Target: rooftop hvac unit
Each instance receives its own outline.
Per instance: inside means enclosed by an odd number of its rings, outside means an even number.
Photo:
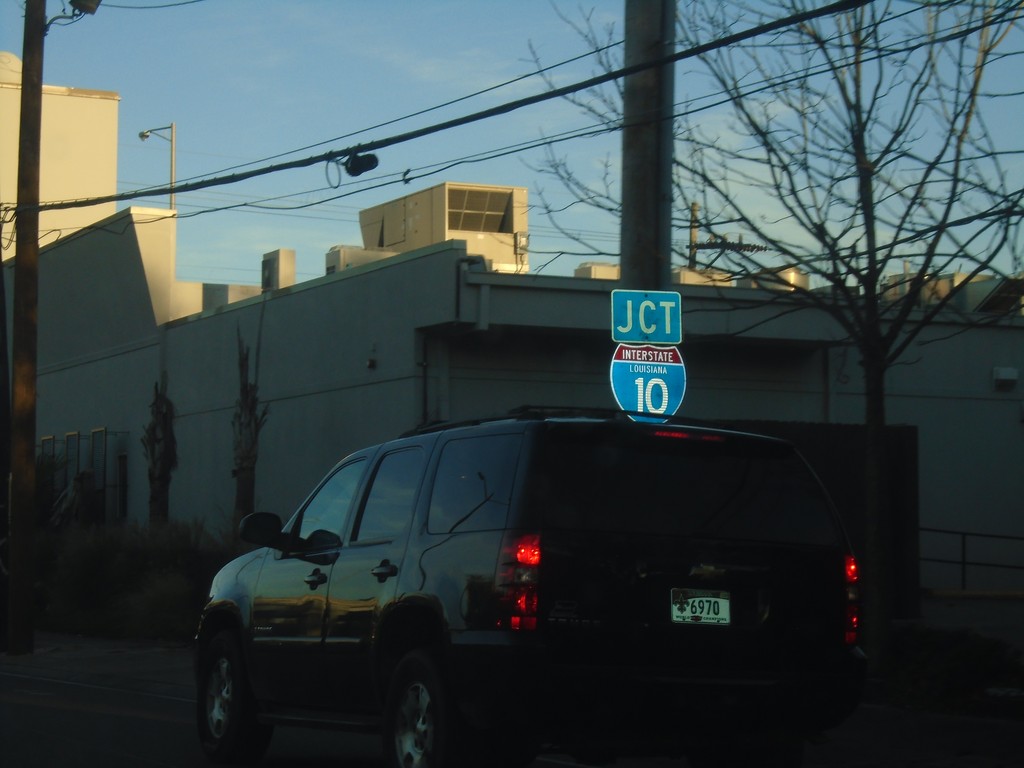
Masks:
[[[922,293],[923,300],[928,303],[938,302],[948,297],[950,293],[968,279],[967,273],[954,273],[941,275],[936,278],[928,280]]]
[[[674,283],[686,285],[697,285],[721,287],[731,287],[733,283],[732,276],[726,271],[714,269],[694,269],[687,267],[677,267],[672,270],[672,279]]]
[[[263,292],[291,286],[295,284],[295,251],[291,249],[279,249],[263,254],[262,269],[262,279],[261,284]]]
[[[927,275],[917,300],[920,305],[932,304],[943,300],[956,288],[969,279],[968,274],[959,272],[936,275]],[[894,301],[905,297],[914,281],[920,277],[917,272],[887,275],[882,281],[882,297],[888,300]],[[962,309],[969,311],[973,308],[962,304],[971,304],[974,297],[984,295],[976,292],[985,290],[980,286],[967,292],[967,286],[958,297]],[[990,279],[985,276],[977,276],[971,282],[985,283]]]
[[[1024,315],[1024,276],[989,279],[980,277],[967,286],[963,294],[965,306],[961,307],[971,311],[1005,315]]]
[[[208,284],[204,283],[202,287],[202,310],[210,310],[252,297],[260,295],[261,291],[261,286],[248,285]]]
[[[521,187],[505,187],[452,183],[444,183],[399,199],[360,211],[360,222],[364,248],[369,249],[388,249],[398,252],[405,252],[452,240],[466,241],[468,254],[482,256],[492,271],[520,273],[528,271],[527,190]]]
[[[375,250],[343,245],[334,245],[325,255],[325,274],[330,274],[382,260],[396,255],[398,251],[391,251],[379,249]]]
[[[620,267],[618,264],[603,262],[586,262],[579,265],[574,271],[574,276],[578,278],[616,280],[620,280]]]
[[[798,288],[805,290],[809,289],[809,275],[795,267],[785,267],[777,269],[765,270],[737,280],[735,284],[739,287],[756,288],[784,291],[792,291]]]

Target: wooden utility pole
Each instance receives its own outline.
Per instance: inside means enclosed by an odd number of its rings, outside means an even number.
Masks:
[[[628,76],[624,82],[622,162],[622,211],[620,242],[621,263],[620,286],[629,289],[664,290],[669,288],[671,280],[672,187],[674,63],[665,63]],[[661,60],[674,53],[675,0],[625,0],[625,67]]]
[[[34,645],[33,624],[34,577],[35,471],[39,214],[39,199],[43,54],[46,20],[45,0],[26,0],[22,67],[16,231],[13,302],[13,335],[11,473],[9,527],[9,591],[8,654],[31,654]]]
[[[11,442],[9,438],[11,434],[10,387],[10,374],[8,345],[5,271],[0,257],[0,539],[7,540],[9,529],[9,486],[11,462],[10,458]],[[0,651],[6,651],[8,644],[8,627],[9,581],[6,571],[0,574]],[[2,238],[3,221],[0,221],[0,238]],[[5,557],[4,552],[0,549],[0,557]]]

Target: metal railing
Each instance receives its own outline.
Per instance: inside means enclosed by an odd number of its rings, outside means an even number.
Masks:
[[[959,537],[960,555],[958,559],[923,557],[918,558],[923,562],[957,565],[960,569],[960,588],[966,591],[968,571],[969,567],[996,568],[1024,571],[1024,559],[1016,563],[1003,563],[988,561],[982,562],[968,559],[968,539],[975,539],[1024,542],[1024,536],[1018,536],[978,533],[958,530],[924,527],[920,527],[919,532],[941,534]]]

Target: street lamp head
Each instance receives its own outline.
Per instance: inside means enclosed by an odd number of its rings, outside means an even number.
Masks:
[[[79,13],[92,15],[96,12],[102,0],[70,0],[70,4],[73,9]]]
[[[175,129],[175,123],[168,124],[170,125],[156,127],[140,131],[138,135],[140,140],[144,141],[154,135],[165,140],[166,141],[173,142]],[[171,135],[170,137],[163,135],[160,131],[170,131]]]

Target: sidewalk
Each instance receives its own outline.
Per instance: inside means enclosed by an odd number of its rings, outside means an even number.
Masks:
[[[79,684],[123,689],[190,701],[195,697],[191,648],[186,644],[123,640],[109,640],[43,632],[35,632],[35,653],[13,656],[0,652],[0,672],[14,675],[21,674]]]

